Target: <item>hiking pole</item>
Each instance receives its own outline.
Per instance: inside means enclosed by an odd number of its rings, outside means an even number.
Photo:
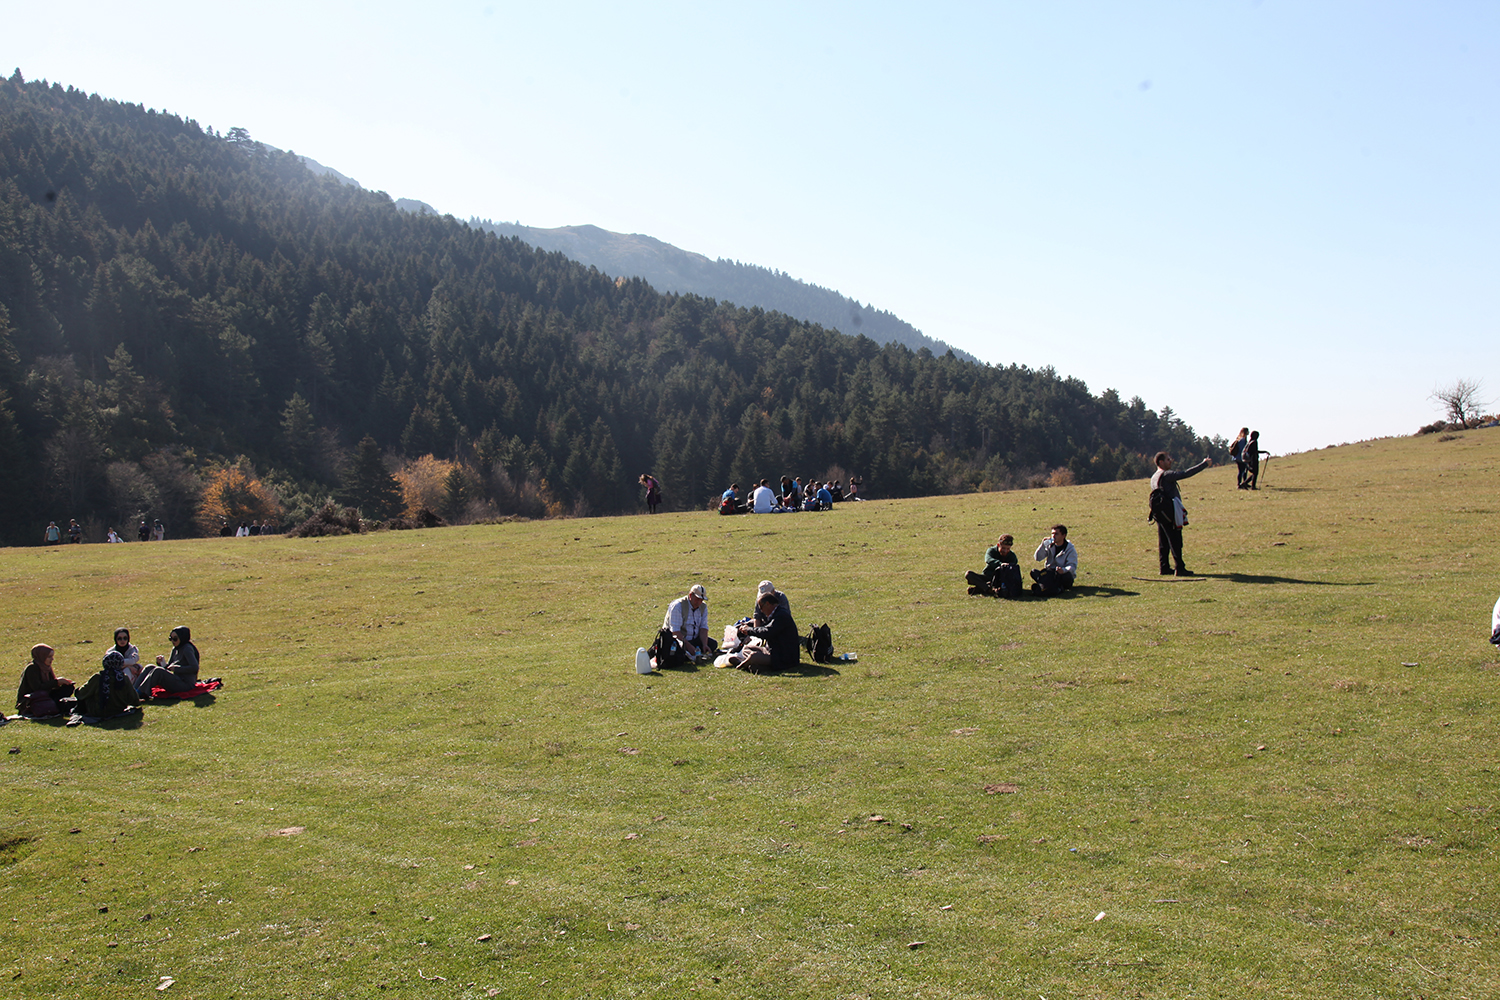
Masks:
[[[1257,476],[1257,486],[1259,486],[1268,468],[1270,458],[1273,457],[1269,452],[1263,458],[1260,471]]]

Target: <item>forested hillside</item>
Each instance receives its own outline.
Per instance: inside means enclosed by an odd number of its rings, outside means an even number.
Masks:
[[[239,129],[220,135],[189,120],[42,82],[25,82],[19,72],[0,84],[0,457],[11,474],[0,498],[0,529],[8,542],[38,542],[47,519],[79,518],[95,532],[159,515],[174,535],[212,530],[219,516],[294,520],[330,496],[390,507],[369,483],[372,460],[397,475],[408,507],[421,501],[459,519],[504,514],[608,513],[637,509],[636,474],[652,470],[663,482],[668,509],[700,508],[728,482],[790,473],[818,476],[835,467],[862,475],[872,497],[990,489],[1042,481],[1111,479],[1145,474],[1144,455],[1164,447],[1200,453],[1211,446],[1170,414],[1043,370],[986,366],[843,335],[775,313],[655,290],[444,218],[400,212],[388,197],[312,174],[295,155],[264,148]]]
[[[850,299],[836,291],[801,281],[783,272],[730,260],[713,260],[642,234],[619,234],[590,225],[545,229],[471,218],[470,225],[504,236],[514,236],[541,249],[562,252],[571,258],[612,275],[642,278],[659,291],[696,294],[776,311],[850,334],[863,334],[881,344],[900,343],[915,351],[925,348],[939,354],[952,350],[962,360],[978,360],[926,335],[893,314]]]

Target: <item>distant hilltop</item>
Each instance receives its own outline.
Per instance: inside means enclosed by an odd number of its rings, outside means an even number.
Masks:
[[[775,270],[724,259],[713,260],[642,234],[618,234],[589,224],[546,229],[470,218],[469,226],[518,240],[547,251],[556,252],[615,277],[640,277],[660,292],[691,293],[745,307],[757,306],[851,335],[861,334],[881,344],[899,343],[916,352],[926,348],[939,357],[951,350],[960,359],[977,363],[979,359],[926,335],[894,315]],[[430,206],[401,199],[398,206],[414,212],[433,211]]]
[[[976,357],[928,336],[895,315],[776,270],[725,259],[713,260],[642,234],[617,234],[593,225],[571,226],[548,229],[470,218],[469,227],[513,238],[548,252],[559,252],[571,259],[615,277],[639,277],[660,292],[691,293],[744,307],[760,307],[851,335],[863,335],[880,344],[899,343],[915,352],[925,348],[938,357],[950,351],[961,360],[980,364]],[[359,182],[305,155],[299,158],[314,174],[329,175],[358,188]],[[436,208],[420,200],[396,198],[396,207],[418,215],[443,215]]]

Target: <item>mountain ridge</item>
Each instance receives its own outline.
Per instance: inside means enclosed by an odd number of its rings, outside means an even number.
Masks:
[[[690,293],[747,307],[757,306],[851,335],[865,335],[879,343],[899,343],[914,351],[928,350],[939,357],[951,351],[959,359],[982,365],[978,358],[927,335],[895,315],[778,270],[723,258],[713,259],[644,234],[620,234],[589,223],[545,229],[514,223],[500,223],[475,217],[467,224],[500,236],[513,237],[544,250],[562,253],[574,260],[617,277],[640,277],[660,292]]]

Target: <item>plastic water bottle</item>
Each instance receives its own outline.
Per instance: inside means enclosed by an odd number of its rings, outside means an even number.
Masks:
[[[839,660],[841,662],[847,663],[858,662],[858,653],[847,653],[847,652],[840,655]]]

